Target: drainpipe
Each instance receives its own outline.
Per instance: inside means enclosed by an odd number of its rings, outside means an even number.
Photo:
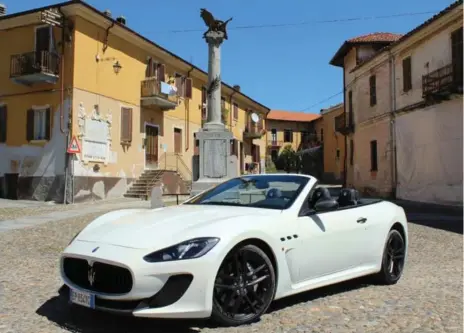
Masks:
[[[396,83],[396,76],[395,55],[389,50],[390,79],[390,104],[391,108],[390,113],[390,126],[391,158],[391,180],[392,194],[393,198],[396,198],[397,176],[397,164],[396,141]]]
[[[344,157],[344,174],[343,187],[346,188],[347,186],[347,159],[348,155],[347,142],[348,138],[346,133],[344,136],[344,147],[345,152]],[[343,67],[343,104],[345,120],[345,126],[348,119],[346,109],[346,95],[345,74],[345,67]]]
[[[185,110],[186,114],[185,118],[186,136],[186,147],[185,151],[188,151],[189,147],[190,140],[189,123],[190,105],[189,101],[188,101],[185,106]],[[190,70],[187,73],[187,78],[191,77],[190,76],[190,74],[195,68],[193,65]],[[193,80],[192,82],[192,95],[193,93]]]
[[[65,164],[64,171],[65,175],[64,194],[64,199],[63,201],[64,205],[67,205],[68,175],[69,160],[69,155],[67,152],[67,148],[69,144],[70,139],[69,135],[70,135],[69,127],[66,131],[64,121],[64,92],[65,70],[65,31],[67,22],[66,17],[60,8],[58,8],[58,12],[60,13],[63,18],[62,22],[61,47],[61,52],[60,63],[61,67],[60,72],[60,109],[60,129],[61,133],[65,135],[66,139]],[[72,201],[74,198],[72,192]]]

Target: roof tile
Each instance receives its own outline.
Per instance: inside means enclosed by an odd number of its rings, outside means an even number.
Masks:
[[[268,113],[267,118],[269,120],[294,121],[295,122],[309,122],[317,119],[321,117],[319,114],[299,112],[282,110],[272,110]]]

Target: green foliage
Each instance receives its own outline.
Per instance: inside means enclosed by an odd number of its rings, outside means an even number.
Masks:
[[[294,172],[296,173],[300,172],[301,168],[301,159],[299,155],[295,152],[291,146],[292,145],[288,145],[283,148],[278,157],[275,163],[277,169],[285,170],[288,173]]]

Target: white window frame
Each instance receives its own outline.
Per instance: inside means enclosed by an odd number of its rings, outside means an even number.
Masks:
[[[46,135],[47,127],[46,129],[47,119],[46,120],[47,113],[47,109],[51,109],[49,105],[46,105],[42,106],[33,106],[32,109],[34,112],[34,122],[33,137],[33,141],[42,141],[46,140]],[[43,122],[41,123],[37,120],[42,120]],[[51,121],[50,119],[50,123],[51,125]],[[42,117],[39,119],[37,118]],[[51,127],[50,130],[51,132]],[[44,135],[39,135],[42,134]]]

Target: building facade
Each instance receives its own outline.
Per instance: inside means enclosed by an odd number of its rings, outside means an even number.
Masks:
[[[318,140],[318,133],[314,121],[320,117],[319,115],[310,113],[297,112],[277,110],[271,110],[268,114],[266,120],[267,151],[269,156],[274,160],[276,159],[283,147],[290,145],[295,152],[310,147],[310,145]]]
[[[345,146],[346,144],[344,135],[337,131],[337,129],[340,125],[344,125],[344,112],[343,103],[338,104],[321,110],[321,118],[320,118],[322,127],[319,131],[320,134],[322,128],[322,131],[321,139],[323,146],[323,166],[324,174],[323,178],[324,182],[335,183],[343,183],[344,171]]]
[[[0,43],[5,46],[0,54],[0,65],[3,69],[0,79],[0,192],[3,197],[43,200],[61,200],[66,187],[69,198],[80,200],[123,196],[132,182],[149,170],[171,170],[177,175],[167,182],[192,181],[192,161],[198,152],[195,134],[201,127],[206,118],[206,93],[207,73],[157,45],[131,30],[123,17],[113,19],[108,12],[102,12],[81,1],[70,1],[65,3],[0,17]],[[221,89],[223,97],[222,109],[224,122],[234,134],[233,153],[238,155],[240,172],[247,163],[255,162],[259,165],[264,161],[266,144],[264,133],[265,119],[268,108],[243,94],[238,86],[223,84]],[[63,27],[41,23],[40,13],[49,10],[64,16]],[[77,137],[81,152],[72,156],[65,153],[72,137]],[[251,113],[259,115],[259,121],[251,121]]]
[[[357,188],[366,193],[383,196],[394,196],[404,199],[427,202],[449,203],[462,201],[462,1],[458,1],[404,36],[387,33],[377,33],[355,38],[344,43],[332,60],[330,64],[344,68],[344,125],[337,129],[347,135],[346,174],[346,184]]]

